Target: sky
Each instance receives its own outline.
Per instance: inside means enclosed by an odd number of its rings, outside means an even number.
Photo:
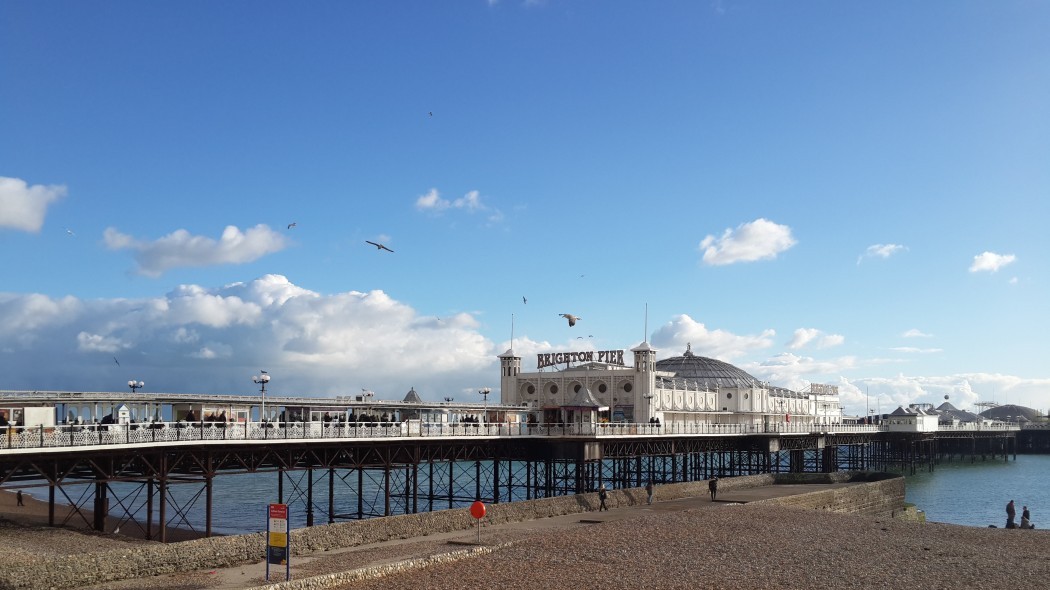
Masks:
[[[812,383],[838,384],[845,413],[857,415],[910,403],[1010,403],[1050,410],[1046,336],[1050,331],[1050,3],[1022,0],[845,2],[685,1],[211,2],[0,1],[0,390],[121,391],[133,379],[155,392],[250,395],[258,390],[251,377],[266,369],[272,395],[326,396],[374,391],[378,399],[399,400],[413,387],[424,400],[477,401],[480,388],[499,389],[499,355],[511,347],[533,371],[537,353],[629,349],[647,340],[663,359],[691,351],[732,363],[763,381],[803,391]],[[573,328],[559,313],[581,317]]]

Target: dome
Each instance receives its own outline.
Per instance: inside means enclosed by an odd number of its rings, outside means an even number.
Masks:
[[[739,368],[725,362],[710,358],[694,355],[691,351],[691,345],[687,345],[687,349],[682,356],[668,358],[656,362],[656,370],[674,372],[676,380],[684,378],[700,389],[713,389],[717,387],[749,387],[762,382]]]
[[[1008,404],[992,407],[980,413],[980,416],[989,419],[1008,421],[1017,421],[1021,416],[1029,421],[1037,421],[1040,417],[1039,411],[1031,408],[1017,405]]]

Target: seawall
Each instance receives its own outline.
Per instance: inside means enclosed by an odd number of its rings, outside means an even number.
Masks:
[[[22,565],[12,564],[0,571],[0,589],[51,589],[72,588],[112,581],[203,569],[225,567],[261,561],[265,551],[265,532],[243,535],[216,537],[166,544],[147,544],[140,547],[42,560],[38,563]],[[775,485],[849,483],[857,485],[764,500],[759,502],[809,509],[872,515],[896,516],[904,512],[904,477],[893,474],[862,472],[839,472],[824,474],[768,474],[720,479],[719,492]],[[292,555],[406,538],[422,537],[434,534],[470,530],[476,525],[467,508],[415,514],[401,515],[298,529],[292,532]],[[488,505],[485,521],[492,524],[523,521],[596,510],[598,505],[596,492],[517,502]],[[702,496],[708,493],[707,481],[658,485],[657,500],[665,500]],[[609,490],[607,504],[611,507],[639,505],[647,500],[644,488]]]

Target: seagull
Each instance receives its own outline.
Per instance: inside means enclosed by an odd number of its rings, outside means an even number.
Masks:
[[[522,297],[523,300],[523,304],[527,304],[527,300],[525,296]]]
[[[289,229],[293,228],[297,226],[297,224],[296,222],[292,222],[287,225],[287,229]]]
[[[430,112],[428,112],[428,117],[431,118],[432,118],[433,114],[432,111]]]
[[[564,314],[559,314],[560,317],[566,318],[570,327],[574,326],[576,322],[583,318],[570,314],[566,314],[562,313]]]
[[[386,250],[393,253],[394,251],[389,248],[383,244],[370,241],[366,241],[366,243],[376,246],[378,250]]]
[[[70,229],[66,228],[66,230],[65,230],[68,235],[72,237],[74,237],[77,235]]]
[[[260,373],[263,374],[268,374],[267,371],[263,370],[260,370]]]
[[[113,359],[118,367],[120,364],[117,358],[114,355]]]

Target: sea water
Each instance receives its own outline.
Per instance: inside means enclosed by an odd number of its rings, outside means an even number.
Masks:
[[[979,456],[972,464],[969,457],[958,458],[951,462],[943,462],[936,465],[933,472],[922,472],[906,477],[906,500],[925,512],[927,521],[982,527],[993,525],[1002,528],[1006,522],[1005,506],[1011,498],[1016,504],[1016,522],[1019,524],[1023,506],[1027,505],[1032,515],[1032,522],[1038,528],[1050,528],[1050,500],[1046,491],[1050,488],[1050,455],[1018,455],[1016,460],[990,459],[982,460]]]

